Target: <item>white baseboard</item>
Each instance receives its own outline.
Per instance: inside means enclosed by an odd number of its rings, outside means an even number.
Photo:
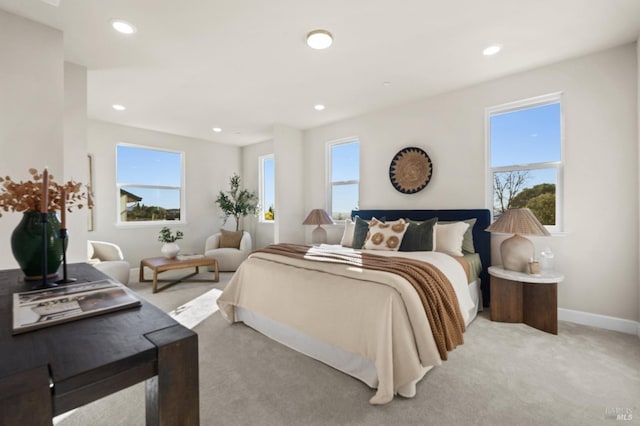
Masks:
[[[558,319],[560,320],[611,330],[634,335],[640,336],[640,322],[597,314],[560,308],[558,310]]]

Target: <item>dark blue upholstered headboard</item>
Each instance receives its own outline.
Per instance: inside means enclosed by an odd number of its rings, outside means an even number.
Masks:
[[[476,251],[480,256],[483,268],[480,275],[483,299],[483,305],[488,306],[490,299],[490,290],[488,268],[491,264],[491,246],[490,233],[484,230],[491,224],[491,217],[489,209],[464,209],[456,210],[450,209],[448,210],[354,210],[350,213],[352,218],[356,216],[367,220],[373,217],[381,218],[386,216],[386,220],[396,220],[402,218],[406,218],[418,221],[421,221],[436,217],[441,221],[458,221],[467,219],[476,218],[477,220],[472,232]]]

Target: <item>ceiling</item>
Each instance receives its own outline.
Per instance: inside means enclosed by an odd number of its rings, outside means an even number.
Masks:
[[[55,0],[0,0],[0,8],[64,31],[65,60],[88,67],[88,114],[90,118],[234,145],[244,145],[271,139],[273,123],[307,129],[528,69],[637,40],[640,33],[640,0],[395,0],[225,0],[60,0],[58,8]],[[305,45],[305,34],[314,29],[326,29],[334,35],[334,45],[326,50],[313,50]],[[132,22],[139,31],[128,37],[111,30],[110,19],[121,18]],[[496,42],[504,47],[498,55],[485,57],[481,50]],[[126,111],[114,111],[112,104],[126,105]],[[314,104],[326,104],[325,111],[315,111]],[[215,134],[211,128],[220,127],[223,131]]]

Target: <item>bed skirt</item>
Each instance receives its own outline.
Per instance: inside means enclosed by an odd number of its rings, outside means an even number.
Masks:
[[[366,358],[356,355],[334,346],[317,340],[292,328],[236,305],[235,314],[236,320],[241,322],[270,338],[296,351],[306,355],[360,380],[375,390],[378,386],[378,378],[374,363]],[[466,324],[468,326],[482,309],[482,294],[480,286],[480,278],[468,285],[474,306],[469,313],[469,318]],[[416,393],[416,385],[433,366],[423,367],[423,371],[419,378],[399,388],[396,393],[407,398],[415,397]]]

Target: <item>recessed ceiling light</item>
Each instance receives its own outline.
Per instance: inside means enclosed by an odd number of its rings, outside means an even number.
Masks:
[[[316,104],[318,105],[314,105],[314,109],[318,111],[321,111],[325,109],[325,106],[321,104]]]
[[[117,31],[123,34],[127,34],[128,35],[137,32],[137,28],[132,24],[126,21],[118,19],[115,19],[111,21],[111,23],[112,27]]]
[[[119,104],[116,104],[112,105],[112,108],[118,111],[123,111],[127,108],[124,106]]]
[[[491,45],[483,50],[483,54],[486,56],[489,56],[497,54],[501,49],[503,47],[500,45]]]
[[[308,46],[314,49],[325,49],[331,46],[333,39],[331,33],[325,30],[315,30],[308,33],[307,38],[307,42]]]
[[[218,127],[214,127],[212,130],[217,133],[221,132],[222,130],[222,129]]]

